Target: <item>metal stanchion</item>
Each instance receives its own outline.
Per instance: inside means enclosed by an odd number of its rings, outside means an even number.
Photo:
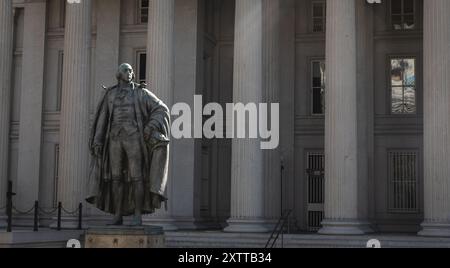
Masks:
[[[39,202],[37,201],[35,201],[34,208],[34,226],[33,231],[36,232],[38,231],[38,218]]]
[[[79,205],[79,207],[78,214],[79,212],[78,219],[78,230],[82,230],[82,218],[83,206],[81,202]]]
[[[12,212],[13,206],[12,197],[16,194],[12,192],[12,181],[8,181],[7,200],[7,232],[12,232]]]
[[[58,204],[58,208],[57,223],[57,230],[60,231],[61,229],[61,216],[62,208],[62,204],[60,201]]]

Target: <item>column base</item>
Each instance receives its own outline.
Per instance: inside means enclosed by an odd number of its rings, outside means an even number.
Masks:
[[[430,237],[450,237],[450,222],[435,223],[425,222],[421,224],[422,229],[418,234],[419,236]]]
[[[178,230],[197,230],[199,229],[197,225],[196,226],[195,218],[191,217],[172,217],[173,221],[174,221],[173,223],[177,229]]]
[[[168,218],[160,218],[149,216],[143,216],[143,224],[145,225],[149,225],[158,226],[163,228],[163,231],[175,231],[179,230],[174,219]]]
[[[318,232],[318,234],[327,235],[362,235],[374,232],[370,226],[370,223],[366,222],[356,221],[348,221],[328,220],[324,220],[322,223],[322,228]]]
[[[270,232],[270,230],[267,226],[267,222],[263,220],[245,220],[233,219],[229,219],[227,222],[228,226],[222,231],[229,233],[266,233]]]
[[[218,220],[211,217],[199,217],[198,219],[197,217],[194,223],[196,227],[197,230],[220,230],[224,228],[224,226],[222,226]]]

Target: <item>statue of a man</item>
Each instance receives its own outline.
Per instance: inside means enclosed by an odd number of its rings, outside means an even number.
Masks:
[[[132,67],[126,63],[119,66],[117,76],[118,84],[106,90],[97,108],[90,136],[90,149],[93,161],[91,167],[89,182],[89,194],[86,200],[101,210],[115,215],[111,225],[123,225],[123,216],[134,215],[133,225],[137,226],[142,225],[142,215],[154,213],[156,209],[161,208],[161,203],[167,200],[165,193],[168,171],[170,130],[170,115],[168,107],[152,93],[146,89],[144,84],[139,85],[133,82],[134,74]]]

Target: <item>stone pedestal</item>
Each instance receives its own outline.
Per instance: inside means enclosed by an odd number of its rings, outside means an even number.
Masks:
[[[116,227],[93,227],[88,229],[85,233],[85,248],[165,248],[165,236],[162,227],[152,226],[133,227],[121,226]]]

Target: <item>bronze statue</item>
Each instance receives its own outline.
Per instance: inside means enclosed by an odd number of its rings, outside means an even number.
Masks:
[[[134,215],[133,225],[138,226],[142,225],[142,214],[151,214],[161,207],[161,203],[167,200],[165,193],[168,171],[170,131],[170,115],[168,107],[152,93],[145,88],[145,84],[134,84],[134,73],[132,67],[127,63],[120,65],[117,75],[118,84],[106,89],[96,111],[91,131],[89,144],[92,157],[92,162],[89,183],[89,194],[86,200],[101,210],[115,215],[111,225],[123,225],[123,216]]]

